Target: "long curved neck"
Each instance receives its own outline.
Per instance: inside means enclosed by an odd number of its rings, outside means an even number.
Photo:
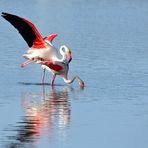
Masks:
[[[71,79],[65,78],[63,78],[64,82],[68,84],[73,83],[74,80],[78,78],[79,77],[75,76]]]
[[[81,80],[79,76],[75,76],[71,79],[66,78],[68,77],[63,77],[64,82],[68,84],[75,82],[73,81],[77,79],[79,83],[79,84],[80,87],[84,87],[84,82]]]
[[[66,55],[63,51],[61,47],[59,50],[61,55],[62,55],[62,58],[59,60],[63,62],[66,61],[67,56]]]

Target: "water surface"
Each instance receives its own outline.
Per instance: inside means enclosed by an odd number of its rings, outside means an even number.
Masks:
[[[43,36],[53,33],[57,33],[58,37],[54,40],[54,45],[58,48],[65,43],[72,50],[73,59],[70,65],[69,78],[73,75],[77,74],[85,81],[86,87],[82,91],[78,86],[76,82],[70,86],[65,84],[60,78],[57,78],[55,87],[51,88],[49,84],[51,76],[48,72],[46,75],[46,83],[44,92],[40,84],[42,71],[39,65],[32,64],[24,69],[20,69],[19,66],[24,60],[21,56],[28,48],[26,43],[13,27],[0,17],[0,41],[1,45],[0,64],[1,69],[0,74],[0,114],[1,118],[0,123],[0,147],[24,147],[45,148],[49,147],[54,148],[68,148],[83,147],[88,148],[92,147],[111,148],[148,148],[148,44],[148,2],[145,0],[113,0],[109,1],[105,0],[84,0],[55,1],[45,0],[19,1],[15,0],[11,1],[0,0],[0,11],[8,12],[22,16],[28,19],[34,23]]]

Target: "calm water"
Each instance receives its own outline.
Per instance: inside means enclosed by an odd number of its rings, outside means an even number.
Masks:
[[[59,36],[54,40],[54,45],[58,47],[64,44],[68,45],[72,52],[73,56],[73,60],[70,65],[69,77],[77,73],[85,82],[86,86],[82,91],[78,86],[76,82],[71,85],[65,85],[63,81],[59,78],[56,79],[56,86],[52,89],[49,84],[51,75],[46,73],[46,83],[44,92],[40,84],[42,71],[39,65],[32,64],[24,69],[18,67],[24,60],[21,56],[28,48],[26,43],[13,27],[0,17],[0,41],[1,45],[0,64],[1,69],[0,74],[0,147],[13,148],[76,148],[82,147],[89,148],[147,148],[148,146],[148,15],[148,0],[80,0],[53,0],[27,0],[23,1],[15,0],[12,1],[0,0],[0,12],[4,11],[22,16],[32,21],[40,31],[43,37],[50,33],[57,33]]]

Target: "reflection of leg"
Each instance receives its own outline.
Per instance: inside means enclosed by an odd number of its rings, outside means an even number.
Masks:
[[[54,84],[54,81],[56,77],[56,74],[53,74],[51,81],[51,86],[55,85]]]
[[[45,72],[45,69],[43,69],[43,73],[42,80],[42,85],[44,85]]]
[[[45,93],[44,83],[45,73],[45,69],[46,71],[45,67],[43,70],[42,81],[42,85],[43,97],[44,99]]]

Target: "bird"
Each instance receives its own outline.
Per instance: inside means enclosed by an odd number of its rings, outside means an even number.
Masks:
[[[67,58],[63,59],[63,61],[58,60],[54,60],[44,61],[38,60],[37,63],[42,65],[43,68],[49,71],[53,74],[51,81],[51,86],[55,85],[54,84],[55,79],[57,75],[61,76],[64,81],[64,82],[68,84],[73,83],[74,80],[78,80],[80,88],[84,88],[84,83],[82,79],[78,76],[77,75],[73,76],[73,78],[72,79],[68,79],[69,63],[68,59],[70,58],[65,57]],[[67,47],[66,49],[67,51],[65,52],[71,52]],[[43,79],[44,82],[44,74],[42,79]]]
[[[56,76],[57,75],[58,75],[62,77],[65,83],[69,84],[73,82],[76,78],[78,80],[79,84],[80,87],[84,87],[84,83],[83,80],[81,80],[79,76],[75,75],[72,79],[68,79],[68,77],[69,63],[70,63],[72,59],[72,55],[70,50],[66,45],[62,45],[59,50],[60,54],[61,54],[62,58],[59,58],[58,53],[56,49],[53,45],[52,42],[57,35],[58,34],[52,34],[44,38],[41,35],[37,29],[34,24],[26,19],[19,16],[4,12],[2,12],[1,16],[17,29],[21,35],[28,45],[29,47],[27,53],[22,55],[27,61],[20,65],[22,68],[31,63],[33,63],[33,62],[41,65],[43,69],[42,84],[44,84],[45,69],[51,72],[53,76],[52,75],[51,83],[51,87],[52,85],[53,87]]]

